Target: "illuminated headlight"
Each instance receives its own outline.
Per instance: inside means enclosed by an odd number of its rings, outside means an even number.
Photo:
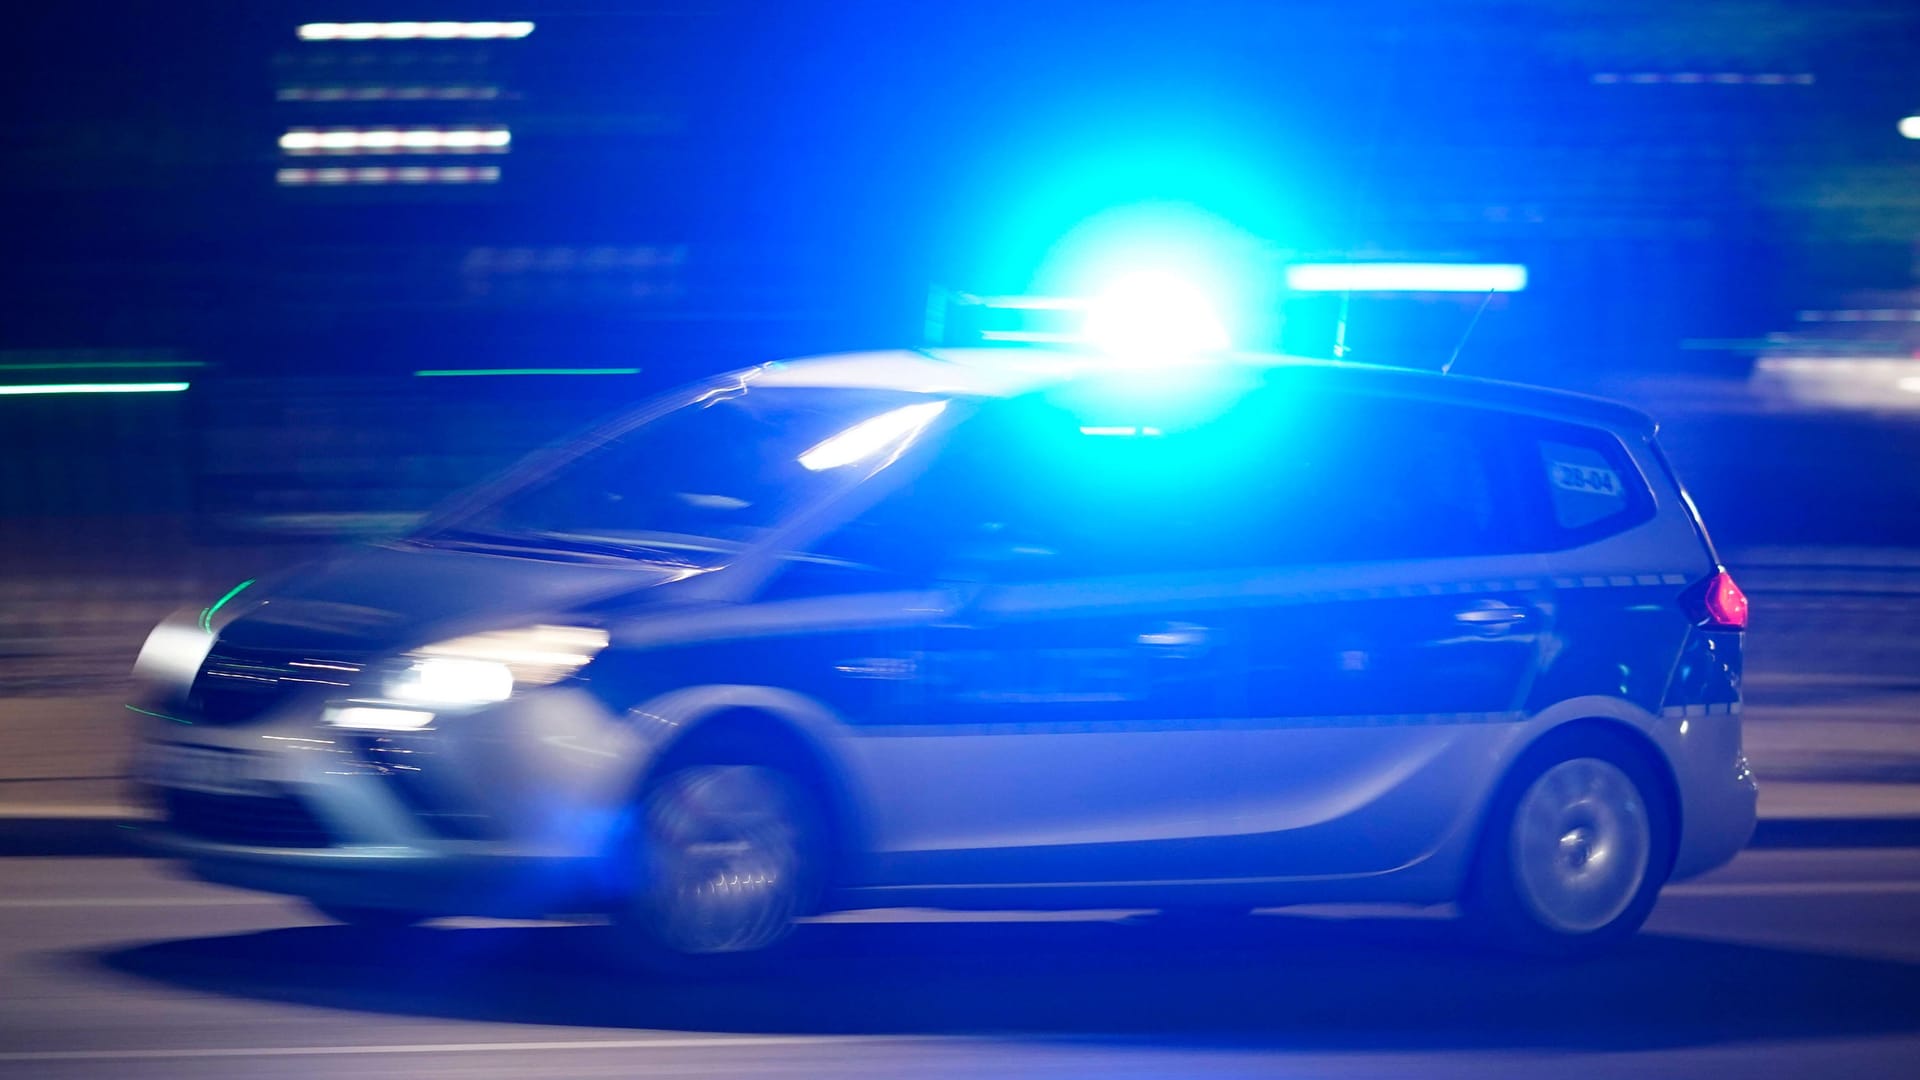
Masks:
[[[549,685],[568,677],[590,662],[609,643],[606,631],[594,628],[545,625],[472,635],[419,648],[401,657],[401,665],[385,679],[380,692],[385,701],[446,710],[470,708],[507,700],[517,689]]]
[[[511,696],[515,683],[512,671],[505,664],[493,661],[438,657],[417,659],[385,685],[385,696],[398,701],[445,705],[481,705],[505,700]]]

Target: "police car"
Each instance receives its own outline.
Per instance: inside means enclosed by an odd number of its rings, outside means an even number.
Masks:
[[[1134,366],[1076,349],[877,351],[770,364],[671,394],[447,507],[409,536],[276,581],[251,583],[156,628],[142,655],[138,776],[162,815],[158,842],[207,880],[297,896],[348,923],[402,924],[442,915],[610,914],[646,956],[702,958],[764,950],[807,915],[856,907],[1238,909],[1325,902],[1457,903],[1497,940],[1542,953],[1581,952],[1635,932],[1665,883],[1722,865],[1750,838],[1756,802],[1740,730],[1744,601],[1640,412],[1600,400],[1451,375],[1263,355],[1214,354],[1184,365]]]

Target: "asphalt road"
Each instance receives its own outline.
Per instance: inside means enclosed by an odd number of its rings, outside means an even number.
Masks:
[[[384,934],[321,924],[292,903],[176,880],[161,865],[136,859],[0,858],[0,1075],[44,1077],[752,1077],[1635,1076],[1910,1076],[1920,1055],[1920,849],[1751,851],[1722,872],[1672,890],[1643,936],[1613,957],[1558,967],[1490,957],[1460,946],[1445,919],[1388,917],[1382,912],[1263,914],[1205,925],[1117,915],[956,919],[924,913],[871,914],[807,930],[795,961],[780,974],[724,983],[683,983],[628,974],[606,960],[602,927],[459,922]]]

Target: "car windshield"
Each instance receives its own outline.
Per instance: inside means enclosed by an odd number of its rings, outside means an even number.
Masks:
[[[781,387],[738,389],[708,395],[613,437],[567,461],[554,471],[415,540],[438,545],[651,558],[697,565],[751,543],[801,510],[834,493],[906,447],[945,407],[944,400],[898,391]]]

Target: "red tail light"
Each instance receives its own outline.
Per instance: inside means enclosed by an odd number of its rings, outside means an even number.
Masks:
[[[1707,581],[1704,597],[1704,605],[1710,624],[1719,628],[1744,629],[1748,626],[1749,606],[1747,598],[1730,574],[1722,569]]]

